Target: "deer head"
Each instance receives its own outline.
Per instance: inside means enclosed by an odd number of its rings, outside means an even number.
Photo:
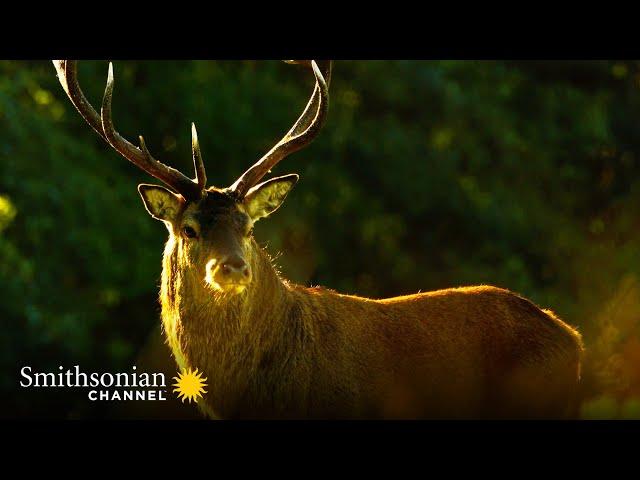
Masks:
[[[138,148],[121,136],[115,129],[112,118],[112,99],[114,86],[113,65],[109,64],[108,76],[100,114],[89,103],[82,92],[77,77],[77,62],[69,60],[53,60],[59,80],[72,103],[87,122],[102,138],[125,158],[160,181],[167,186],[140,184],[138,189],[147,210],[153,218],[163,221],[169,230],[170,242],[180,252],[181,268],[191,270],[216,292],[240,293],[252,282],[251,258],[255,244],[252,240],[252,230],[255,222],[268,216],[278,209],[299,178],[296,174],[284,175],[259,183],[266,174],[285,157],[309,144],[318,134],[325,120],[328,108],[328,87],[331,71],[331,61],[320,62],[322,69],[315,60],[288,61],[311,69],[315,77],[315,88],[305,109],[288,133],[268,152],[227,188],[207,187],[207,178],[195,127],[192,123],[192,150],[195,174],[193,179],[155,159],[149,152],[141,135]]]

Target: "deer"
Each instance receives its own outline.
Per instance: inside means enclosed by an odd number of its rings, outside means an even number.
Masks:
[[[195,126],[192,122],[192,153],[195,175],[193,179],[152,157],[141,135],[138,148],[116,132],[112,118],[113,66],[110,62],[100,113],[87,101],[78,81],[77,60],[53,60],[57,76],[73,106],[102,139],[126,159],[165,185],[139,184],[138,190],[148,214],[165,224],[168,234],[162,261],[160,296],[162,329],[179,368],[199,369],[207,379],[208,389],[197,404],[204,417],[218,419],[560,419],[577,417],[581,362],[584,349],[580,332],[552,312],[507,289],[486,285],[449,288],[381,300],[340,293],[325,287],[307,287],[289,282],[275,269],[271,257],[253,237],[254,224],[277,211],[300,177],[293,173],[262,180],[280,161],[311,143],[318,135],[327,118],[332,62],[327,60],[295,60],[285,61],[311,71],[315,84],[306,107],[286,135],[227,188],[209,186]]]

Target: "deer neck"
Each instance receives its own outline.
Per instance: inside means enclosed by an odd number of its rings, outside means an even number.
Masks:
[[[281,366],[291,357],[291,349],[283,348],[289,336],[304,337],[305,326],[290,290],[275,270],[268,255],[254,241],[251,265],[254,279],[244,292],[232,295],[216,293],[206,286],[203,278],[178,268],[179,254],[173,246],[167,244],[164,260],[161,295],[163,324],[166,335],[179,367],[199,368],[208,378],[209,392],[219,392],[224,398],[214,398],[216,405],[241,401],[238,397],[255,397],[257,393],[249,390],[265,384],[264,376],[285,374]],[[228,404],[225,413],[233,411],[234,407]],[[278,352],[286,352],[286,358],[279,358]],[[255,381],[262,376],[261,382]]]

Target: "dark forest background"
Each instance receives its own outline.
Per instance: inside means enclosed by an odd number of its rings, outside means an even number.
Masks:
[[[329,119],[319,138],[308,148],[287,158],[273,174],[300,173],[301,179],[281,210],[256,226],[255,236],[275,256],[284,276],[301,284],[326,286],[347,293],[380,298],[468,284],[495,284],[521,293],[581,329],[587,346],[582,413],[583,418],[640,418],[640,61],[335,61]],[[122,415],[104,403],[88,405],[85,393],[70,389],[28,390],[18,388],[20,367],[49,372],[79,364],[84,371],[129,371],[135,363],[176,373],[160,337],[157,295],[165,228],[146,214],[135,185],[153,180],[115,153],[81,119],[58,84],[52,63],[44,61],[0,61],[0,347],[2,415],[6,417],[112,417]],[[303,108],[313,87],[308,70],[276,61],[117,61],[115,66],[114,121],[121,134],[132,140],[142,133],[153,155],[191,175],[190,122],[195,121],[211,184],[225,187],[283,136]],[[93,105],[100,105],[108,63],[90,61],[79,63],[81,84]],[[129,416],[181,416],[159,405],[153,414],[144,407]]]

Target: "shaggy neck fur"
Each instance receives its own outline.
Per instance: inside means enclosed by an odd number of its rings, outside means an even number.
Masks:
[[[288,284],[279,277],[266,253],[252,240],[251,266],[255,279],[241,294],[227,294],[215,291],[204,283],[204,272],[196,265],[192,265],[172,236],[166,246],[163,263],[161,295],[163,325],[171,348],[180,367],[198,368],[208,379],[208,392],[199,404],[206,413],[213,416],[231,417],[244,414],[260,416],[291,405],[303,406],[306,400],[300,396],[309,370],[299,361],[310,345],[309,327],[305,322],[297,303],[292,297],[296,296]]]

